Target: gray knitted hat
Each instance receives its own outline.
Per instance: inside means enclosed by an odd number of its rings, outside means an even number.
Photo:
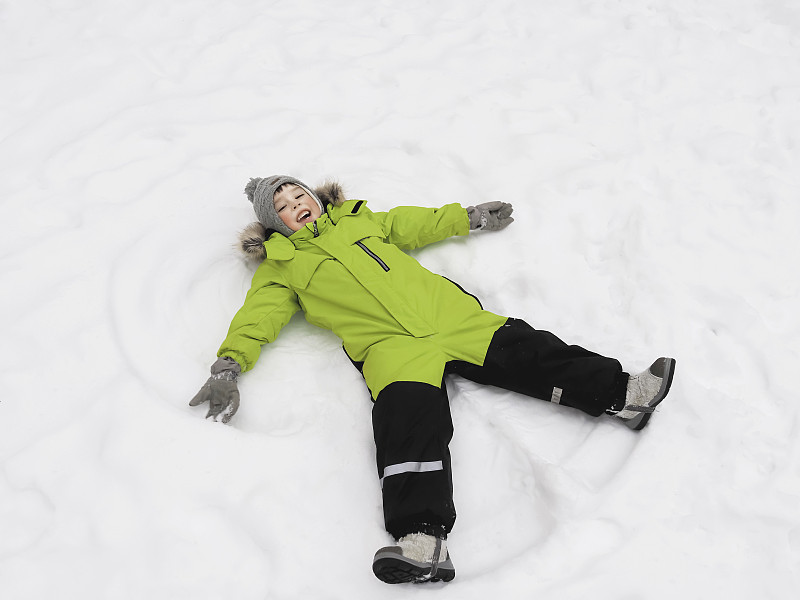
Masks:
[[[258,221],[267,228],[278,232],[287,237],[291,236],[294,232],[283,222],[274,207],[274,193],[282,185],[288,183],[302,186],[317,203],[324,214],[324,206],[313,190],[298,179],[288,176],[276,175],[265,178],[251,178],[245,189],[245,193],[253,205]]]

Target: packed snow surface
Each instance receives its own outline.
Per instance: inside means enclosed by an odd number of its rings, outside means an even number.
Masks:
[[[800,462],[797,379],[800,337],[797,237],[800,212],[800,5],[786,0],[561,0],[378,0],[174,0],[14,0],[0,3],[0,207],[0,309],[0,597],[7,599],[373,599],[406,597],[563,599],[794,598],[800,583]],[[514,203],[516,223],[501,233],[476,233],[413,252],[427,268],[456,280],[494,312],[519,317],[566,340],[617,358],[634,373],[662,354],[676,357],[678,367],[671,394],[642,433],[559,406],[456,379],[448,381],[456,432],[452,447],[458,522],[448,542],[458,575],[450,585],[386,586],[370,572],[373,552],[391,541],[383,528],[366,387],[331,333],[312,327],[298,314],[240,383],[242,407],[229,426],[204,419],[205,409],[189,407],[246,292],[254,268],[233,249],[235,236],[254,216],[242,190],[248,178],[286,172],[316,185],[335,177],[351,198],[367,199],[372,210],[500,200]]]

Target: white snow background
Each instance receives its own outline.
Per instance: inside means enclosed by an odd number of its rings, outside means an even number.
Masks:
[[[576,0],[548,1],[202,0],[13,0],[0,3],[0,205],[2,209],[0,335],[0,599],[374,599],[407,597],[565,599],[794,598],[800,583],[800,463],[797,380],[799,331],[796,233],[800,220],[800,5],[786,0]],[[249,177],[289,173],[316,185],[336,177],[351,198],[367,199],[372,210],[502,200],[514,203],[516,223],[501,233],[476,233],[413,252],[426,267],[456,280],[495,312],[520,317],[567,340],[620,359],[628,371],[639,372],[660,354],[677,357],[673,390],[643,433],[540,401],[454,379],[448,383],[456,432],[452,446],[458,520],[448,542],[458,575],[451,584],[386,586],[370,572],[373,552],[391,541],[383,529],[366,388],[334,336],[296,317],[240,383],[242,407],[229,426],[208,421],[187,403],[201,385],[254,272],[233,247],[238,231],[254,218],[242,190]]]

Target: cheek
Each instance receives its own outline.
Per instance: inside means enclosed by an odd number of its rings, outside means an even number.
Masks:
[[[295,232],[298,228],[296,222],[292,221],[288,213],[289,211],[285,210],[277,214],[284,224]]]

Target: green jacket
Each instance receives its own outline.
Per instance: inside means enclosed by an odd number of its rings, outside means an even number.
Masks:
[[[464,360],[481,365],[493,334],[507,319],[482,309],[478,300],[447,279],[429,271],[402,250],[420,247],[456,235],[467,235],[470,225],[465,209],[455,203],[440,208],[398,207],[386,212],[372,213],[364,201],[350,200],[339,206],[328,206],[325,214],[288,238],[274,233],[264,244],[266,257],[257,269],[242,308],[237,312],[218,354],[236,359],[244,371],[251,369],[259,357],[262,344],[273,341],[295,312],[302,309],[308,322],[332,331],[343,340],[345,350],[353,361],[364,364],[362,372],[374,398],[392,381],[418,381],[440,386],[448,360]]]

